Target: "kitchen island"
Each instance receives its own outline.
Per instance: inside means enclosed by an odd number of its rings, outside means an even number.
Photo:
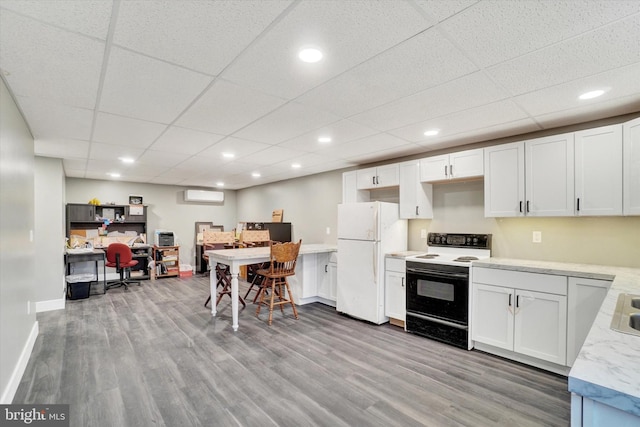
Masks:
[[[205,255],[208,256],[209,261],[210,271],[214,272],[216,263],[229,265],[231,276],[232,324],[233,330],[237,331],[239,326],[238,321],[238,277],[240,270],[240,266],[259,263],[269,261],[270,257],[270,247],[254,247],[249,248],[210,250],[205,251]],[[303,269],[309,270],[312,266],[317,268],[316,255],[321,254],[329,254],[337,250],[336,245],[316,244],[303,244],[300,248],[298,262],[296,269],[296,278],[300,277],[292,287],[296,291],[292,291],[295,297],[297,292],[302,297],[304,293],[305,286],[304,277],[317,277],[317,272],[302,271],[301,275],[298,274],[298,268],[304,265]],[[211,306],[212,316],[216,315],[217,310],[215,302],[216,289],[217,285],[216,275],[213,272],[210,277],[210,289],[212,297],[212,304]],[[307,283],[311,280],[307,278]]]
[[[619,267],[512,259],[490,258],[492,259],[474,262],[473,266],[516,271],[578,277],[589,279],[613,280],[582,347],[569,373],[569,390],[572,394],[572,426],[623,425],[640,425],[640,337],[614,331],[610,327],[618,296],[622,293],[640,294],[640,269]]]

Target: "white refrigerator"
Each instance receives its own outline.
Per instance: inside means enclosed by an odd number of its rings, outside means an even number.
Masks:
[[[369,202],[365,203],[348,203],[338,205],[337,299],[336,310],[353,317],[381,325],[389,320],[385,315],[385,301],[384,260],[385,254],[396,251],[403,251],[407,249],[407,220],[399,220],[399,205],[394,203]]]

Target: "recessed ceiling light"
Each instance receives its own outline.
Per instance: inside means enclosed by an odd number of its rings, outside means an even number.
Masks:
[[[223,157],[226,158],[234,158],[235,156],[235,154],[229,152],[226,152],[222,153]]]
[[[328,143],[332,141],[332,138],[327,136],[322,136],[318,138],[318,142],[321,143]]]
[[[298,163],[294,163],[290,166],[295,169],[301,168],[301,165]]]
[[[119,157],[119,160],[123,162],[124,163],[133,163],[136,161],[132,158],[128,157]]]
[[[261,177],[261,174],[258,172],[254,172],[250,175],[252,175],[252,177],[256,178]]]
[[[300,50],[298,54],[299,59],[305,62],[309,63],[313,63],[317,62],[321,60],[323,56],[322,52],[316,48],[305,48]]]
[[[224,182],[217,182],[216,185],[218,187],[222,187],[224,186]]]
[[[438,129],[432,129],[424,132],[424,135],[427,136],[434,136],[438,134],[439,134],[440,130]]]
[[[114,178],[118,178],[122,175],[120,173],[114,172],[110,172],[112,173],[108,173],[106,174]]]
[[[592,99],[600,96],[604,94],[606,90],[593,90],[595,91],[591,91],[581,94],[578,99],[585,100]]]

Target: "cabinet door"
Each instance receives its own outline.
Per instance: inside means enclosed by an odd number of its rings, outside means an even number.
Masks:
[[[566,361],[567,301],[566,296],[528,291],[516,290],[515,298],[514,351],[526,355],[565,366]]]
[[[419,161],[412,161],[399,164],[400,181],[399,196],[400,219],[433,218],[433,211],[431,202],[432,198],[432,188],[431,184],[423,183],[419,181]]]
[[[449,162],[450,168],[449,170],[450,178],[456,178],[479,177],[484,175],[484,153],[483,149],[476,149],[472,150],[468,150],[460,152],[452,153],[449,156]]]
[[[95,221],[95,206],[86,204],[67,204],[67,222],[80,222]]]
[[[567,333],[567,366],[572,366],[596,317],[612,282],[609,281],[583,278],[569,277],[568,282]]]
[[[420,160],[420,181],[425,182],[441,181],[449,178],[449,155],[443,155],[425,158]]]
[[[508,350],[513,350],[514,326],[513,316],[514,290],[509,288],[479,284],[473,283],[473,289],[472,340]]]
[[[385,315],[388,317],[400,320],[405,321],[406,317],[406,297],[405,276],[405,272],[387,271],[385,274]]]
[[[574,133],[569,133],[525,141],[526,177],[526,188],[525,192],[526,198],[525,210],[527,216],[574,216]]]
[[[387,187],[398,186],[400,182],[399,175],[399,166],[397,163],[389,165],[381,166],[376,168],[377,177],[376,179],[377,187]]]
[[[623,187],[624,191],[623,198],[623,210],[625,215],[640,215],[640,117],[628,122],[623,125],[623,146],[624,164],[623,171],[624,175],[623,180]]]
[[[359,190],[376,188],[377,186],[376,181],[377,177],[376,168],[367,168],[365,169],[360,169],[356,171],[357,184],[356,188]]]
[[[329,295],[328,299],[335,302],[337,295],[337,262],[329,262],[329,277],[330,281],[329,290]]]
[[[485,217],[515,217],[524,215],[525,171],[525,157],[524,141],[492,147],[484,148],[485,176],[484,182],[485,198]]]
[[[320,253],[316,255],[317,263],[317,294],[318,296],[326,299],[330,299],[331,287],[330,279],[329,262],[330,253]]]
[[[577,215],[586,216],[622,215],[622,125],[614,125],[575,132],[575,163],[576,209]]]
[[[342,203],[369,202],[369,191],[363,190],[358,190],[357,175],[357,171],[351,171],[349,172],[344,172],[343,175],[342,200]]]

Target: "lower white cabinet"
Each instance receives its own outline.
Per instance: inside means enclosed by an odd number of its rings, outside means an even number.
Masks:
[[[385,263],[385,316],[404,322],[406,319],[406,265],[404,259],[394,258],[386,258]]]
[[[585,340],[611,285],[611,281],[570,277],[568,279],[568,310],[567,333],[567,366],[572,366]]]
[[[318,258],[318,287],[317,291],[320,298],[331,301],[335,304],[336,299],[337,281],[337,264],[336,260],[337,258],[335,253],[330,254],[326,253]]]
[[[571,427],[600,427],[605,426],[628,427],[636,427],[640,425],[640,417],[629,412],[626,412],[614,407],[576,394],[572,394],[571,401]]]
[[[309,253],[300,255],[296,265],[296,272],[294,276],[287,278],[292,291],[296,305],[302,305],[314,302],[321,302],[335,307],[336,295],[337,269],[335,261],[336,257],[335,252],[322,252],[318,253]]]
[[[472,339],[477,342],[559,365],[566,365],[567,307],[567,277],[532,273],[482,268],[473,268],[472,300]]]

